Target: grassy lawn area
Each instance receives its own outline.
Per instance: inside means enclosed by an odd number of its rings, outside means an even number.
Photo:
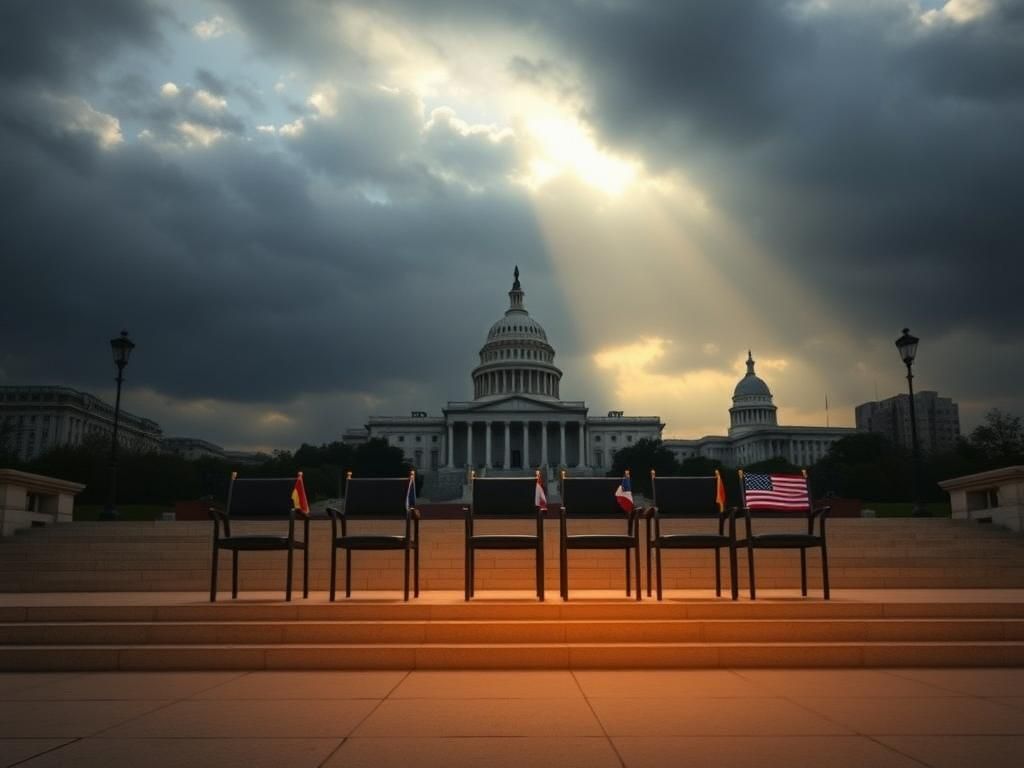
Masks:
[[[117,506],[118,519],[133,521],[151,521],[160,519],[163,512],[174,512],[173,506],[169,506],[133,504],[126,504]],[[99,519],[105,505],[76,505],[73,512],[73,521],[94,521]]]
[[[863,502],[861,508],[875,510],[876,517],[882,518],[912,517],[913,502]],[[951,517],[951,510],[949,502],[933,502],[925,505],[931,517]]]

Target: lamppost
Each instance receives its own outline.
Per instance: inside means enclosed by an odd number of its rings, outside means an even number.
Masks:
[[[114,362],[117,367],[118,373],[116,380],[117,385],[110,457],[110,477],[108,501],[104,511],[103,518],[109,520],[116,520],[118,516],[116,509],[116,490],[117,468],[118,434],[120,403],[123,380],[123,371],[128,363],[132,351],[135,345],[129,338],[127,330],[122,330],[121,335],[110,340],[110,344]]]
[[[920,454],[917,432],[912,366],[915,358],[919,339],[911,335],[908,328],[904,328],[901,337],[894,342],[906,367],[909,395],[909,410],[913,466],[913,504],[912,515],[916,517],[925,517],[929,516],[927,509],[921,501],[920,491],[921,487]]]

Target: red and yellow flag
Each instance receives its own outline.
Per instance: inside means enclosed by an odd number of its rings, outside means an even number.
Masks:
[[[299,509],[308,515],[310,511],[307,497],[305,491],[302,472],[299,472],[291,494],[294,509]]]
[[[726,494],[724,484],[720,474],[716,469],[716,480],[717,484],[716,491],[716,501],[719,507],[720,512],[724,510],[726,503]]]

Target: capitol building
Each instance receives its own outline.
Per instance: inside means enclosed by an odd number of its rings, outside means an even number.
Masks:
[[[364,427],[346,430],[342,439],[350,445],[378,437],[403,450],[406,458],[428,480],[423,494],[438,498],[457,496],[470,468],[483,475],[517,474],[537,468],[545,469],[549,478],[556,476],[558,468],[566,468],[576,475],[604,474],[611,469],[615,452],[642,439],[661,439],[664,425],[659,416],[627,416],[621,411],[611,411],[605,416],[590,415],[585,401],[561,400],[562,371],[555,365],[555,351],[543,327],[527,311],[517,266],[505,314],[492,325],[479,352],[479,364],[472,370],[473,400],[449,401],[439,417],[415,410],[410,416],[371,416]],[[735,388],[728,435],[663,441],[679,459],[701,456],[720,461],[727,466],[740,466],[780,455],[799,465],[809,465],[825,454],[831,443],[856,430],[845,428],[779,426],[769,386],[754,373],[754,359],[748,355],[747,373]]]

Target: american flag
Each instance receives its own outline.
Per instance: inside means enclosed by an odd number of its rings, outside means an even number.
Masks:
[[[806,476],[800,475],[772,474],[744,474],[744,495],[747,508],[756,509],[805,510],[810,507]]]

